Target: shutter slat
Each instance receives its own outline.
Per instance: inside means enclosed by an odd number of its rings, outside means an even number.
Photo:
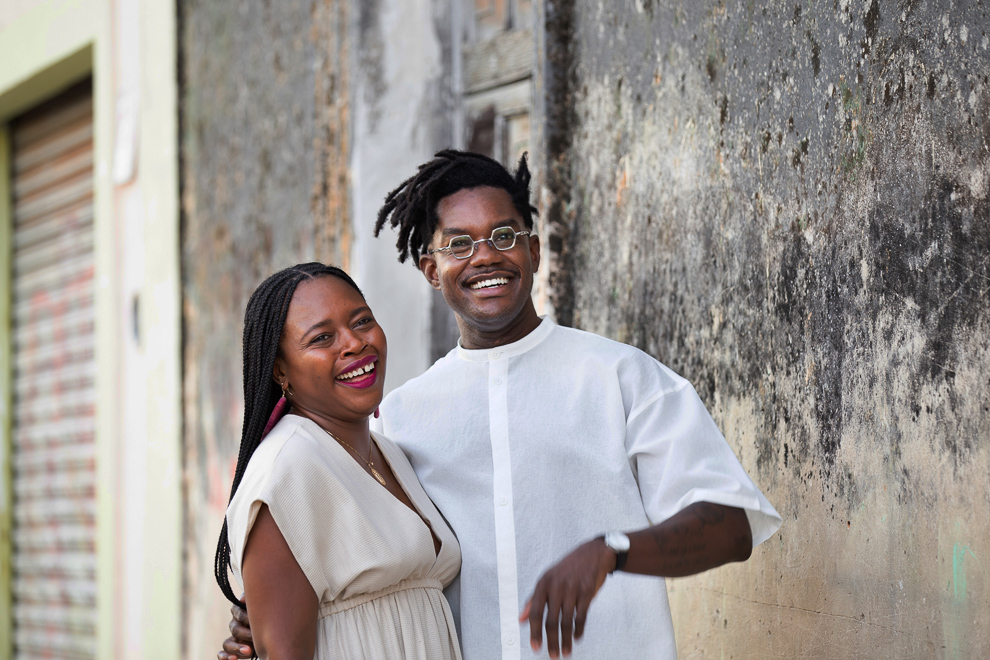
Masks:
[[[75,150],[88,144],[92,146],[93,131],[92,120],[84,117],[76,120],[48,137],[39,140],[26,143],[20,149],[15,142],[14,148],[13,171],[15,177],[29,173],[33,168],[45,166],[49,161],[57,159],[67,152]]]
[[[65,232],[77,230],[92,231],[93,213],[93,200],[88,198],[52,213],[40,215],[31,222],[19,227],[14,239],[14,250],[31,247],[41,242],[55,238]]]
[[[89,143],[85,143],[71,151],[65,152],[58,158],[48,163],[42,168],[37,168],[20,176],[15,182],[13,191],[15,196],[24,199],[48,192],[70,180],[86,176],[92,177],[92,169],[93,155]]]
[[[87,335],[80,337],[73,337],[66,340],[62,345],[54,346],[39,347],[33,352],[22,352],[15,353],[15,372],[22,374],[36,372],[42,369],[52,369],[86,360],[92,360],[95,344],[93,335]]]
[[[65,181],[61,186],[24,200],[23,204],[15,207],[14,214],[15,226],[26,225],[47,214],[51,214],[69,208],[78,203],[87,201],[92,199],[92,174],[88,172]]]
[[[91,288],[93,272],[93,254],[89,253],[70,258],[64,261],[53,261],[47,266],[33,272],[19,274],[15,272],[14,287],[15,304],[23,299],[36,294],[48,295],[52,289],[62,289],[79,290]]]
[[[84,94],[74,103],[65,103],[53,108],[46,108],[44,112],[40,114],[30,113],[20,120],[16,134],[12,136],[12,143],[15,149],[19,150],[33,143],[43,139],[61,127],[72,125],[82,119],[92,120],[92,96]]]

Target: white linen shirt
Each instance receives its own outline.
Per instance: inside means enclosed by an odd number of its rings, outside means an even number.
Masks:
[[[590,333],[560,326],[545,318],[537,329],[515,343],[491,349],[467,350],[458,346],[421,375],[393,391],[382,403],[382,431],[406,452],[425,489],[455,531],[462,550],[462,572],[446,592],[459,627],[465,660],[531,658],[528,622],[517,621],[541,574],[580,544],[610,530],[633,531],[657,524],[693,503],[704,501],[746,509],[755,545],[770,537],[782,519],[745,473],[691,385],[641,350]],[[618,572],[609,577],[590,606],[584,637],[573,644],[573,660],[677,657],[664,579]],[[545,640],[539,657],[547,657]]]

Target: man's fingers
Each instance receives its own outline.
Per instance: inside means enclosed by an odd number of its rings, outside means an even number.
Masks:
[[[573,632],[573,609],[565,607],[561,610],[560,627],[560,647],[561,653],[565,656],[571,655]]]
[[[565,596],[561,606],[560,631],[560,647],[561,653],[565,656],[570,655],[572,648],[572,643],[574,624],[574,617],[576,605],[576,594],[573,590],[569,590]]]
[[[592,599],[589,597],[580,597],[577,602],[574,631],[574,638],[579,639],[583,636],[585,624],[590,604]]]
[[[530,615],[532,601],[528,600],[525,605],[523,610],[520,615],[519,620],[521,622],[525,621]]]
[[[531,637],[531,648],[535,651],[539,651],[542,645],[542,633],[543,613],[545,608],[546,600],[545,592],[541,580],[537,587],[527,606]]]
[[[560,649],[559,638],[559,628],[561,621],[561,602],[559,596],[551,590],[548,600],[547,613],[545,625],[548,655],[552,658],[558,657]]]

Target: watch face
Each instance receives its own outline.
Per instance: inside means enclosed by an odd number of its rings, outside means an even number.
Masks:
[[[626,534],[619,532],[610,532],[605,535],[604,540],[606,545],[613,550],[617,552],[628,552],[630,545],[630,540]]]

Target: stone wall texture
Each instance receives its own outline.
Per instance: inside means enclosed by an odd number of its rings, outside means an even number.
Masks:
[[[640,347],[692,380],[746,467],[784,517],[783,528],[746,562],[669,584],[679,645],[683,658],[935,658],[983,658],[990,647],[990,515],[990,44],[990,6],[975,0],[837,0],[825,2],[547,0],[546,7],[547,218],[553,304],[560,320]]]
[[[253,289],[272,272],[301,261],[322,260],[348,266],[350,239],[349,186],[348,5],[334,0],[285,0],[236,4],[183,0],[178,3],[180,22],[182,233],[182,275],[184,339],[184,606],[185,656],[213,657],[226,634],[227,606],[213,578],[213,559],[238,452],[243,405],[241,374],[241,335],[244,306]]]

